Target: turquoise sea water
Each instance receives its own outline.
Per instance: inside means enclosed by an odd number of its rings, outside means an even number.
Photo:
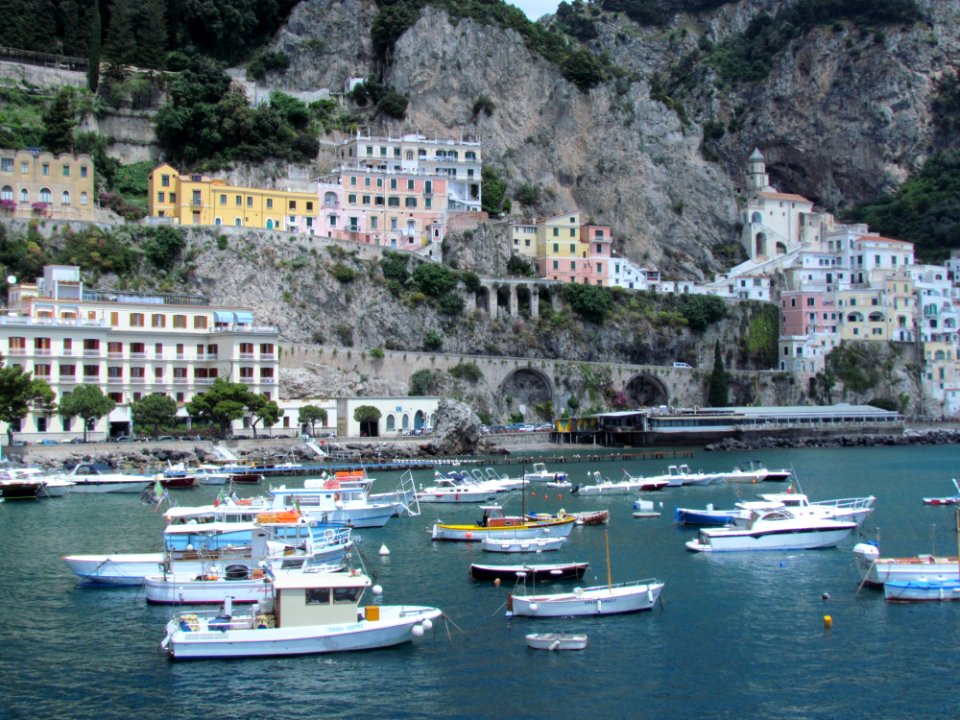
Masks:
[[[683,546],[694,532],[672,526],[673,505],[729,507],[739,488],[721,485],[702,488],[674,488],[644,496],[663,505],[661,518],[634,520],[629,497],[526,496],[527,510],[609,508],[613,580],[657,577],[666,582],[662,605],[647,613],[602,618],[542,620],[504,617],[507,588],[473,581],[467,573],[471,562],[511,563],[521,556],[483,554],[474,543],[431,543],[428,531],[435,519],[470,521],[480,514],[475,506],[425,506],[420,518],[395,518],[383,529],[357,531],[368,570],[384,588],[383,602],[429,604],[442,608],[451,620],[414,644],[381,651],[295,658],[171,663],[157,651],[171,609],[147,606],[140,590],[80,587],[59,557],[70,553],[157,550],[162,518],[134,495],[80,496],[0,506],[0,575],[4,604],[0,619],[0,677],[4,678],[0,718],[426,718],[943,718],[960,716],[957,667],[960,650],[960,604],[888,605],[876,590],[859,589],[850,542],[837,549],[791,553],[691,554]],[[742,454],[699,453],[688,463],[696,469],[728,469],[751,458],[796,470],[804,490],[814,499],[875,494],[879,500],[864,529],[872,536],[879,532],[883,554],[956,553],[953,510],[923,506],[922,496],[952,494],[960,450],[949,447],[799,450]],[[539,555],[531,561],[586,560],[592,564],[583,584],[606,583],[603,528],[580,527],[561,551]],[[591,643],[584,652],[551,653],[527,649],[522,636],[530,631],[583,631]],[[624,466],[637,475],[663,472],[666,461],[557,464],[580,483],[596,468],[615,480]],[[209,503],[218,489],[204,488],[175,494],[181,505]],[[784,483],[765,483],[740,487],[743,496],[784,488]],[[393,489],[397,474],[380,474],[374,491]],[[518,493],[506,508],[520,510]],[[832,629],[824,628],[824,614],[833,617]],[[519,467],[497,466],[512,475]],[[416,473],[427,484],[431,472]],[[391,555],[377,555],[383,543]]]

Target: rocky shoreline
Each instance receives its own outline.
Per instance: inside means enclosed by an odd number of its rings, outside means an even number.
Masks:
[[[746,440],[730,438],[706,445],[703,450],[710,452],[758,450],[773,449],[895,446],[920,445],[944,445],[960,443],[960,430],[949,428],[932,428],[921,430],[905,430],[902,434],[874,435],[854,435],[791,437],[777,437],[759,438]]]

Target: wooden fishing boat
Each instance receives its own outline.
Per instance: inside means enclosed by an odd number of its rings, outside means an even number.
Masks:
[[[548,520],[530,520],[524,516],[506,516],[499,505],[482,506],[484,513],[482,519],[474,524],[455,524],[439,522],[434,524],[431,535],[434,541],[468,541],[479,542],[485,537],[512,540],[522,538],[545,537],[568,537],[575,523],[575,517],[568,515],[558,516]]]
[[[569,562],[565,563],[493,565],[489,564],[472,564],[470,568],[472,577],[477,580],[496,581],[515,581],[519,579],[531,579],[536,581],[581,580],[590,563],[586,562]]]

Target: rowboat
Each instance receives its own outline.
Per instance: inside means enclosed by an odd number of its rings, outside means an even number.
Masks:
[[[960,483],[958,483],[957,479],[951,479],[956,489],[958,494],[953,496],[937,497],[927,497],[923,498],[923,503],[930,505],[951,505],[960,504]]]
[[[584,634],[548,633],[533,633],[525,635],[525,639],[527,646],[531,648],[551,651],[562,650],[580,650],[585,649],[588,643],[588,636]]]
[[[582,578],[590,563],[584,562],[571,562],[567,563],[493,565],[483,564],[471,564],[471,574],[474,579],[492,581],[514,581],[518,579],[531,579],[539,582],[553,580],[578,580]]]
[[[523,537],[511,539],[505,538],[484,537],[481,541],[481,549],[486,552],[507,553],[545,552],[559,550],[566,541],[567,537]]]

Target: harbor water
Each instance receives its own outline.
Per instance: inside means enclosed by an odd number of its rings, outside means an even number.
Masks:
[[[158,551],[162,516],[135,495],[68,495],[60,499],[0,504],[0,579],[4,591],[0,622],[0,675],[5,679],[0,718],[205,718],[348,718],[355,720],[394,718],[943,718],[960,716],[956,661],[960,654],[960,603],[888,605],[879,591],[860,587],[850,542],[826,551],[707,554],[688,553],[683,544],[697,531],[673,526],[673,506],[724,508],[762,492],[782,491],[784,482],[668,489],[643,495],[662,516],[635,520],[629,496],[578,497],[559,491],[531,487],[504,500],[507,512],[606,509],[613,582],[655,577],[666,583],[661,602],[651,612],[599,618],[533,619],[504,617],[508,587],[471,580],[470,563],[590,561],[583,585],[607,583],[604,527],[576,527],[562,550],[534,556],[484,554],[477,543],[431,543],[429,529],[435,520],[470,522],[480,517],[477,505],[424,505],[421,517],[392,518],[385,528],[358,530],[356,558],[384,591],[381,602],[435,605],[449,618],[412,644],[378,651],[284,658],[172,663],[158,649],[171,608],[148,606],[140,589],[80,586],[60,557],[66,554]],[[922,505],[922,496],[953,495],[960,453],[953,445],[695,454],[688,462],[693,469],[726,470],[752,459],[774,468],[792,468],[811,499],[876,495],[877,503],[862,532],[880,540],[882,554],[957,553],[954,509]],[[634,475],[666,472],[666,461],[557,464],[575,482],[586,483],[592,470],[618,480],[625,466]],[[545,652],[526,648],[523,635],[530,632],[583,632],[589,636],[589,646],[580,652]],[[172,493],[180,505],[212,502],[218,487]],[[394,489],[400,473],[380,473],[373,492]],[[432,472],[416,471],[417,484],[431,484]],[[242,496],[263,492],[265,486],[239,488]],[[497,471],[516,475],[520,466],[499,465]]]

